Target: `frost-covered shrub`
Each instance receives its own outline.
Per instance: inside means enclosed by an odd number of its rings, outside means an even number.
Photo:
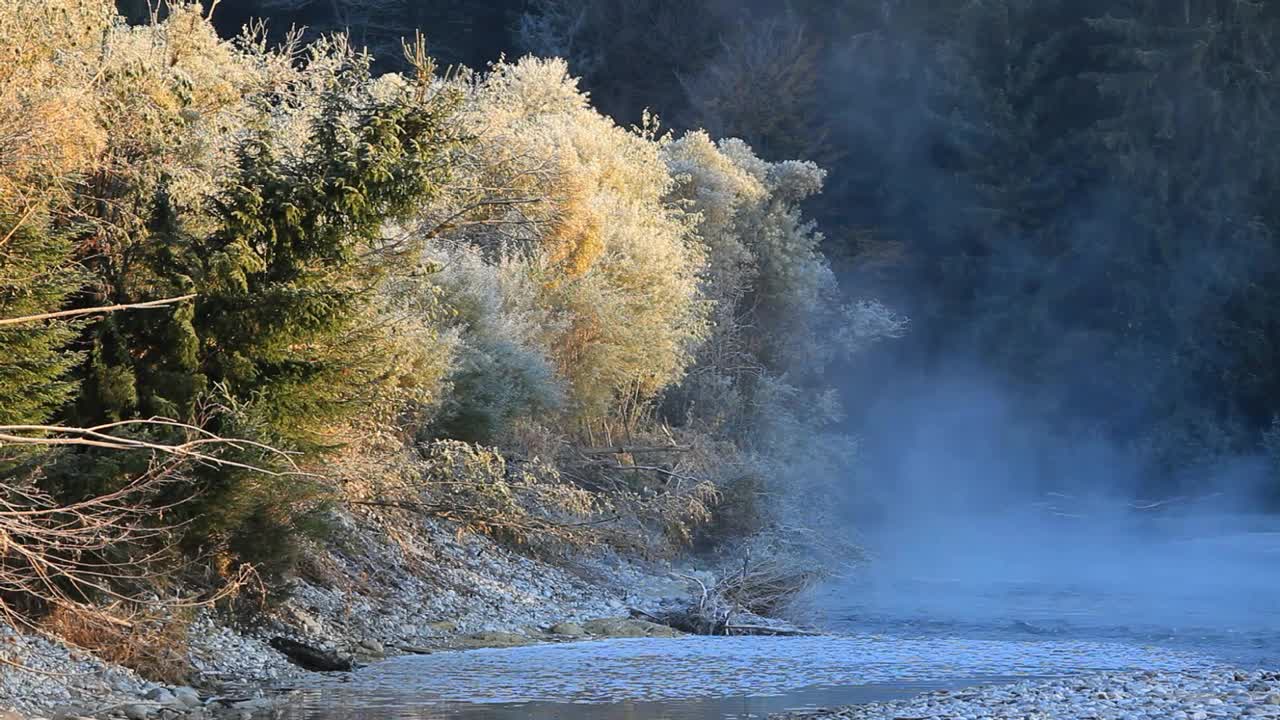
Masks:
[[[563,542],[589,544],[594,540],[589,532],[574,530],[586,526],[581,521],[607,509],[599,497],[563,480],[556,469],[538,461],[520,462],[509,460],[495,449],[452,441],[438,441],[423,447],[421,490],[447,510],[443,513],[477,531],[520,543],[541,542],[554,538]]]
[[[563,403],[563,387],[544,348],[553,326],[548,314],[533,304],[536,298],[527,262],[508,256],[487,260],[476,248],[462,247],[438,253],[439,271],[430,276],[440,302],[440,321],[453,348],[451,369],[447,377],[449,391],[433,422],[434,432],[451,438],[492,443],[513,421],[557,411]]]
[[[521,446],[523,436],[555,437],[531,453],[579,464],[572,474],[590,488],[610,487],[642,528],[659,526],[673,542],[689,542],[714,516],[722,484],[732,484],[746,495],[812,493],[840,477],[853,445],[840,438],[838,451],[814,451],[812,440],[841,414],[836,394],[820,381],[832,360],[904,331],[903,321],[875,302],[846,303],[838,292],[833,273],[819,249],[823,237],[801,212],[800,203],[821,190],[825,173],[812,163],[763,161],[742,140],[715,141],[703,131],[664,137],[649,123],[628,132],[594,110],[561,61],[528,58],[456,80],[468,96],[458,117],[459,129],[474,140],[454,153],[452,186],[421,213],[414,232],[431,240],[430,258],[440,266],[427,282],[445,310],[440,327],[454,349],[448,392],[433,425],[435,435]],[[611,443],[620,436],[637,445],[675,443],[646,410],[654,397],[662,398],[660,419],[676,424],[681,443],[718,448],[701,463],[688,452],[666,460],[592,455],[586,460],[563,451],[564,445]],[[757,509],[741,502],[725,507],[727,526],[761,528],[776,519],[777,499]],[[804,479],[789,477],[787,467],[813,469]]]
[[[461,123],[475,141],[457,157],[458,187],[440,206],[426,209],[421,226],[429,232],[482,249],[490,257],[517,254],[528,277],[528,300],[546,316],[539,344],[566,388],[565,412],[582,425],[610,418],[621,407],[650,397],[681,378],[705,329],[705,307],[698,289],[703,257],[685,212],[667,202],[673,183],[656,141],[644,134],[623,129],[592,109],[562,61],[526,58],[516,62],[495,64],[486,75],[463,80],[469,92]]]
[[[742,471],[729,477],[723,514],[706,531],[716,541],[777,526],[812,526],[835,517],[816,512],[807,498],[839,496],[835,486],[845,481],[856,468],[856,441],[828,430],[843,415],[838,395],[825,381],[824,373],[835,359],[861,352],[878,341],[902,335],[906,321],[875,301],[843,303],[829,265],[820,252],[821,234],[801,215],[800,202],[821,190],[825,173],[810,162],[764,162],[741,140],[715,141],[699,131],[666,143],[662,151],[677,182],[672,197],[697,216],[697,232],[708,258],[701,291],[713,302],[711,332],[684,381],[666,394],[664,408],[668,418],[693,430],[734,438]],[[769,499],[756,508],[750,500],[761,496]]]
[[[101,52],[103,39],[113,28],[113,14],[102,0],[43,0],[35,2],[11,2],[0,4],[0,211],[23,212],[31,200],[43,200],[49,191],[64,190],[71,175],[88,170],[106,143],[105,133],[95,117],[100,107],[94,85],[94,72],[89,59]]]
[[[819,249],[822,237],[802,215],[798,203],[821,190],[824,172],[809,162],[766,163],[739,139],[716,142],[700,131],[666,143],[662,151],[676,183],[671,197],[696,215],[698,236],[705,249],[708,268],[702,279],[702,293],[713,303],[712,330],[685,382],[668,395],[667,410],[683,421],[695,420],[732,434],[756,446],[767,446],[781,424],[798,433],[791,420],[800,415],[809,419],[809,428],[822,425],[814,408],[826,407],[830,399],[814,381],[838,352],[859,350],[877,339],[896,334],[901,330],[892,316],[873,303],[850,306],[842,312],[834,276]]]

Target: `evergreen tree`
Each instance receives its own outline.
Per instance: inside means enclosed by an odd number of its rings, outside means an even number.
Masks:
[[[1280,59],[1274,40],[1280,28],[1280,10],[1268,3],[1187,1],[1179,4],[1119,3],[1091,22],[1106,40],[1098,47],[1108,66],[1094,77],[1099,87],[1114,103],[1115,113],[1095,128],[1096,156],[1106,158],[1131,230],[1125,241],[1108,247],[1118,283],[1114,303],[1121,310],[1132,340],[1154,348],[1144,373],[1160,401],[1153,408],[1169,465],[1185,464],[1190,457],[1237,450],[1247,437],[1221,440],[1237,424],[1260,431],[1268,425],[1280,392],[1280,346],[1276,345],[1274,317],[1280,309],[1277,194],[1280,189],[1280,161],[1272,150],[1280,139],[1280,91],[1272,77]]]
[[[62,320],[42,320],[0,327],[0,424],[44,424],[72,397],[76,387],[69,375],[79,356],[68,348],[76,333],[76,324]],[[85,278],[72,261],[72,246],[67,236],[49,232],[43,213],[31,211],[20,214],[0,213],[0,319],[11,319],[55,312],[63,308],[67,298],[79,288]]]
[[[294,107],[289,97],[260,97],[254,128],[236,149],[235,174],[204,208],[184,208],[160,186],[142,237],[100,273],[106,278],[120,277],[106,292],[115,302],[138,302],[195,293],[195,300],[169,310],[114,315],[92,328],[76,420],[82,424],[133,417],[163,416],[202,426],[225,436],[251,438],[284,450],[316,453],[336,444],[328,433],[337,423],[372,411],[382,389],[402,379],[393,374],[397,358],[378,310],[378,283],[400,256],[383,242],[383,223],[414,213],[444,180],[446,153],[454,141],[446,122],[455,105],[455,93],[431,88],[431,67],[421,67],[417,81],[373,82],[369,59],[337,45],[319,47],[305,85],[314,96]],[[218,537],[256,558],[288,561],[284,545],[299,518],[291,515],[309,486],[295,480],[272,482],[222,467],[194,469],[196,501],[183,506],[194,518],[192,542]],[[111,481],[120,468],[113,457],[94,465],[91,453],[65,472]],[[81,480],[65,477],[66,487],[79,487]],[[111,266],[129,269],[117,276]]]

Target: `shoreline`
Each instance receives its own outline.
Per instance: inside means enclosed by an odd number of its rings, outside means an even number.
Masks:
[[[410,532],[396,532],[395,518],[372,512],[342,515],[342,541],[315,547],[307,571],[291,578],[287,598],[247,626],[207,612],[196,617],[188,631],[186,653],[192,670],[185,684],[150,683],[129,670],[40,637],[18,635],[0,626],[0,648],[6,661],[29,664],[40,674],[0,665],[0,718],[105,718],[133,720],[225,720],[272,716],[292,702],[290,689],[303,690],[314,675],[292,663],[272,642],[287,637],[329,655],[367,665],[399,655],[636,637],[677,637],[684,633],[637,617],[690,601],[690,587],[671,573],[712,581],[710,573],[603,551],[559,563],[534,559],[479,535],[460,536],[449,523],[424,519]],[[777,720],[877,720],[903,718],[1081,720],[1207,720],[1211,718],[1280,717],[1280,673],[1229,669],[1185,672],[1129,671],[1038,680],[1015,679],[917,695],[913,698],[770,716]]]
[[[1175,672],[1133,671],[1075,675],[1043,680],[1026,680],[1004,684],[981,684],[962,689],[928,692],[910,699],[770,715],[770,720],[955,720],[982,718],[986,720],[1200,720],[1251,718],[1280,718],[1280,672],[1261,670],[1223,669]]]
[[[133,671],[47,637],[17,631],[0,623],[0,720],[19,718],[89,717],[167,720],[269,715],[281,698],[272,698],[273,689],[305,679],[311,674],[273,646],[291,640],[328,657],[363,666],[397,655],[620,637],[661,637],[681,634],[666,626],[631,617],[632,610],[653,613],[690,599],[688,584],[671,577],[673,565],[627,557],[606,549],[555,562],[535,559],[478,534],[460,535],[449,522],[417,517],[412,528],[385,512],[340,512],[341,534],[336,542],[312,545],[310,563],[288,581],[287,598],[245,623],[209,610],[198,613],[188,626],[183,648],[189,667],[183,683],[150,682]],[[712,580],[709,573],[679,566],[680,573]]]

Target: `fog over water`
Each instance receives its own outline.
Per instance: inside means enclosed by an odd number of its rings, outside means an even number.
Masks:
[[[845,629],[1012,638],[1087,637],[1195,648],[1236,662],[1280,662],[1280,523],[1261,511],[1260,490],[1267,474],[1261,458],[1241,457],[1194,469],[1164,485],[1172,490],[1146,497],[1150,470],[1133,461],[1134,456],[1097,437],[1065,437],[1019,408],[996,383],[973,376],[943,380],[922,375],[916,383],[900,383],[894,397],[870,413],[878,422],[865,435],[866,468],[851,485],[848,520],[869,561],[820,592],[810,610],[826,622]]]

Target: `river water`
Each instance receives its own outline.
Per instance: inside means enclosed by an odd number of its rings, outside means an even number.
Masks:
[[[987,549],[985,572],[953,562],[923,564],[908,558],[886,558],[856,578],[820,589],[809,602],[814,621],[834,634],[825,637],[629,639],[434,654],[393,659],[349,675],[335,675],[305,689],[292,720],[455,719],[555,718],[559,720],[716,720],[765,717],[771,712],[900,698],[935,689],[1100,670],[1141,669],[1176,670],[1231,665],[1280,667],[1280,593],[1276,589],[1280,535],[1266,532],[1221,533],[1203,542],[1125,548],[1128,560],[1118,566],[1093,565],[1101,555],[1074,551],[1030,572],[1013,557]]]
[[[771,712],[905,697],[927,690],[1016,677],[1032,677],[1091,670],[1135,667],[1173,669],[1211,665],[1211,659],[1192,653],[1118,643],[1065,640],[968,639],[957,637],[903,637],[858,634],[809,638],[731,638],[629,639],[442,653],[389,660],[350,676],[336,676],[305,691],[297,718],[335,719],[412,718],[567,718],[702,720],[761,717]]]

